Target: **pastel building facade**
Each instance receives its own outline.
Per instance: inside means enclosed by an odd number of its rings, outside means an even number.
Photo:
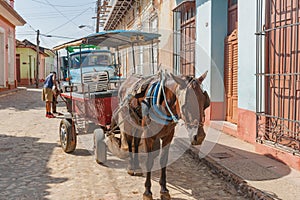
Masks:
[[[6,1],[0,1],[0,91],[5,90],[12,89],[17,87],[17,79],[18,79],[17,75],[15,51],[15,26],[22,26],[26,23],[24,19],[14,10],[14,0]]]
[[[19,72],[18,77],[20,77],[21,78],[17,80],[20,85],[29,85],[36,84],[36,79],[37,65],[36,60],[37,62],[37,49],[36,45],[25,39],[26,40],[20,41],[16,40],[16,46],[17,70]],[[38,71],[39,75],[38,76],[39,82],[43,82],[43,81],[48,74],[52,71],[56,71],[55,65],[54,60],[55,62],[55,54],[49,49],[45,49],[47,48],[40,47],[39,50],[39,59],[40,59]]]
[[[255,145],[255,149],[259,153],[270,155],[297,169],[300,169],[300,98],[300,67],[300,47],[299,36],[300,8],[299,1],[281,0],[257,0],[253,1],[223,0],[177,0],[165,1],[161,0],[121,1],[116,0],[108,2],[113,8],[107,8],[110,12],[103,24],[105,30],[122,29],[132,29],[158,32],[162,35],[161,42],[157,48],[157,64],[162,66],[176,74],[198,76],[208,70],[208,74],[203,86],[208,92],[211,98],[211,105],[206,111],[207,125]],[[145,56],[138,62],[146,69],[148,68],[140,61],[145,61]],[[118,12],[123,5],[122,13]]]

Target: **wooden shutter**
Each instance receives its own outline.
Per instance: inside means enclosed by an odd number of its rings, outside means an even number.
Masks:
[[[225,49],[224,54],[225,52],[224,73],[225,95],[226,95],[225,99],[226,103],[226,120],[231,122],[233,123],[237,123],[238,115],[238,61],[238,46],[237,33],[237,29],[235,29],[232,33],[232,34],[225,38]]]
[[[20,70],[20,54],[16,54],[16,70],[17,82],[20,83],[21,82],[21,78],[20,73],[21,73]]]

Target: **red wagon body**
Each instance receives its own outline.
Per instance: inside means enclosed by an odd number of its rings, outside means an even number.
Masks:
[[[74,93],[63,93],[62,96],[69,102],[73,113],[74,113],[79,117],[92,122],[103,127],[111,123],[112,115],[113,111],[117,108],[118,104],[117,90],[108,90],[110,91],[96,92],[87,96],[86,94]]]

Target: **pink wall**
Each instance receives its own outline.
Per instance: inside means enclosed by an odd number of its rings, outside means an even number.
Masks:
[[[255,112],[239,108],[238,111],[238,133],[237,137],[241,139],[250,143],[255,144],[256,142],[256,114]]]
[[[15,8],[14,7],[14,0],[10,0],[10,3],[11,7]]]
[[[4,54],[5,60],[4,67],[5,65],[5,71],[6,73],[4,75],[5,80],[8,81],[8,70],[9,72],[8,65],[8,49],[6,48],[8,44],[8,38],[9,34],[13,34],[13,38],[15,38],[15,27],[4,18],[1,15],[0,18],[0,25],[1,29],[4,29],[4,34],[5,42],[4,46],[5,46]],[[15,54],[15,45],[13,45],[14,51],[14,56]],[[16,71],[16,67],[14,67],[14,71]],[[14,86],[7,86],[10,87],[16,87]],[[15,80],[15,77],[14,78]]]
[[[39,74],[39,79],[40,81],[45,79],[45,56],[44,55],[40,55],[40,59]]]

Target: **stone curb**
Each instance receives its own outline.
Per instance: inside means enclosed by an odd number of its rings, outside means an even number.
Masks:
[[[25,89],[21,88],[16,88],[14,89],[3,91],[0,92],[0,97],[12,94],[17,92],[21,90],[27,90],[24,88]]]
[[[251,186],[242,178],[218,163],[212,158],[208,155],[203,158],[200,158],[198,154],[199,150],[192,146],[187,150],[187,153],[191,155],[195,160],[202,161],[216,174],[220,177],[221,177],[228,182],[230,182],[235,187],[238,192],[238,193],[246,195],[249,198],[255,200],[274,200],[279,199],[273,197],[266,193],[258,189]]]

